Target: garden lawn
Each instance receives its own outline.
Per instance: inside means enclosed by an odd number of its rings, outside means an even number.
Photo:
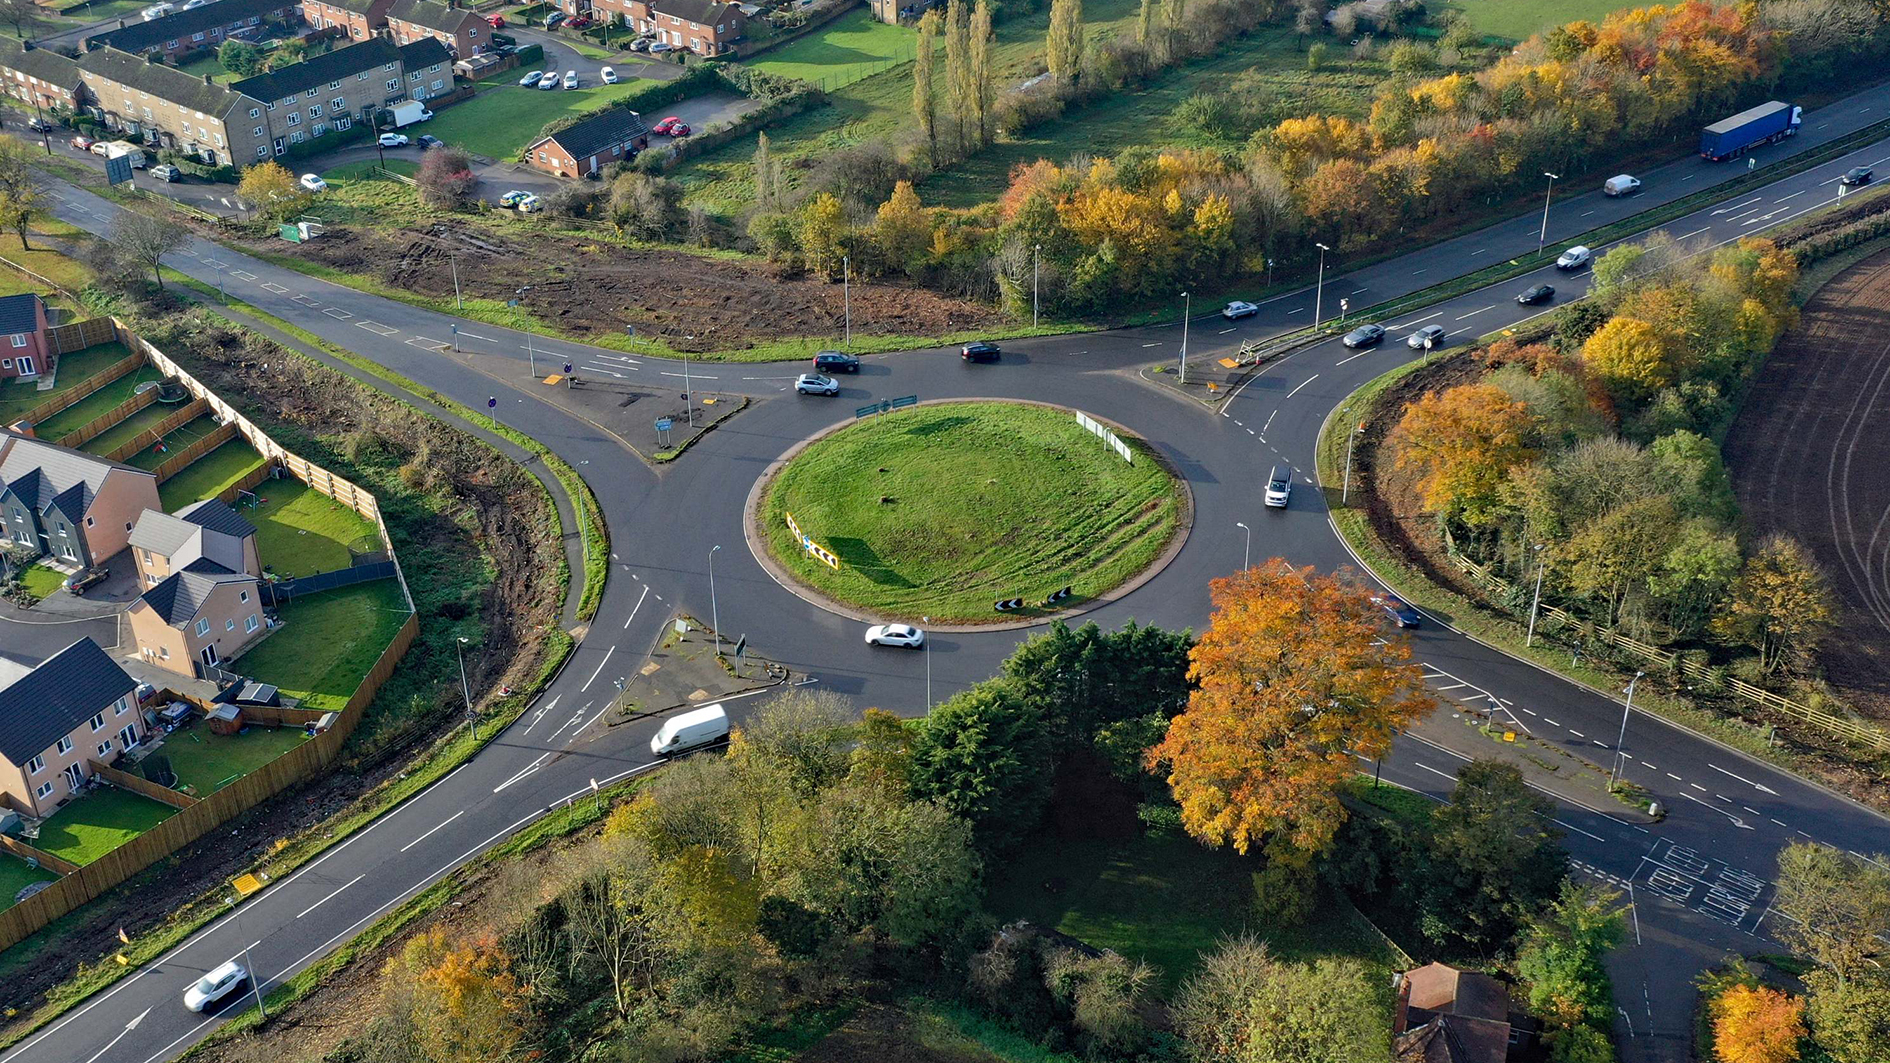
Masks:
[[[35,426],[36,436],[54,442],[105,414],[132,397],[138,384],[163,379],[163,374],[155,367],[147,364],[119,378],[68,408],[53,415]]]
[[[263,462],[262,456],[248,442],[239,437],[223,444],[184,468],[159,485],[160,503],[167,512],[173,512],[193,502],[217,496],[239,481]]]
[[[283,694],[298,699],[302,708],[339,712],[406,619],[407,613],[396,580],[387,579],[294,599],[277,610],[287,625],[238,658],[232,668],[257,680],[278,686]]]
[[[127,357],[129,352],[122,344],[111,342],[60,357],[58,361],[55,387],[45,391],[38,390],[36,381],[21,382],[10,378],[0,384],[0,424],[10,424],[35,407],[74,388],[93,375]]]
[[[240,75],[227,70],[220,62],[215,49],[206,49],[178,65],[178,69],[201,79],[205,74],[209,74],[213,83],[226,84],[241,79]]]
[[[58,880],[59,876],[43,868],[29,867],[23,859],[10,854],[0,855],[0,911],[13,905],[20,890],[34,883]]]
[[[215,415],[204,414],[175,429],[164,437],[165,450],[160,451],[155,444],[140,450],[126,459],[127,463],[143,469],[154,470],[165,461],[173,457],[193,443],[214,431],[219,426]]]
[[[157,801],[107,785],[71,802],[43,823],[38,838],[29,841],[36,848],[79,864],[87,864],[173,815],[176,810]]]
[[[22,249],[16,234],[9,232],[0,251],[0,256],[55,283],[66,290],[77,292],[89,286],[94,280],[93,274],[81,264],[41,242],[29,241],[30,249]],[[0,269],[0,295],[35,293],[47,301],[49,306],[78,311],[76,305],[44,282],[12,269]],[[90,314],[74,313],[62,319],[68,321]],[[42,224],[49,219],[35,219]]]
[[[240,511],[258,529],[257,546],[262,565],[280,576],[299,576],[348,568],[352,563],[351,546],[355,552],[373,552],[382,548],[374,525],[347,507],[293,479],[265,481],[255,489],[260,501],[255,508]]]
[[[883,70],[889,61],[910,61],[915,55],[917,35],[912,29],[881,23],[865,8],[836,20],[824,29],[764,53],[763,57],[746,64],[752,68],[815,83],[831,91]]]
[[[251,725],[243,734],[231,736],[212,734],[205,722],[200,719],[166,737],[159,754],[169,758],[171,769],[178,777],[178,789],[188,788],[193,797],[206,797],[307,741],[302,729],[293,727],[274,729]]]
[[[801,579],[835,597],[907,618],[989,620],[994,599],[1024,596],[1033,604],[1068,585],[1078,601],[1108,592],[1153,562],[1173,534],[1184,508],[1174,481],[1138,440],[1129,443],[1139,459],[1131,466],[1065,411],[1009,403],[950,403],[902,411],[857,422],[811,445],[789,463],[767,490],[762,519],[776,556]],[[840,558],[837,571],[803,551],[785,523],[790,512],[807,535]]]
[[[64,585],[65,575],[56,570],[40,564],[35,564],[26,568],[21,575],[21,581],[25,590],[37,600],[42,600],[58,590]]]
[[[544,90],[520,88],[515,84],[482,85],[474,98],[441,110],[423,130],[450,145],[501,161],[514,161],[524,146],[537,138],[540,129],[551,121],[580,113],[634,92],[646,83],[629,77],[614,85],[603,85],[591,74],[590,83],[576,90]]]
[[[80,449],[102,456],[133,440],[179,410],[183,404],[152,402],[84,444]]]
[[[1586,20],[1598,23],[1610,12],[1636,6],[1646,6],[1627,0],[1454,0],[1446,6],[1463,12],[1475,28],[1485,34],[1520,41],[1534,34],[1571,21]]]

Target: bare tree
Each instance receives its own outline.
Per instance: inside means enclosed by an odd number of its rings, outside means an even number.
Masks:
[[[16,36],[23,39],[29,36],[29,31],[41,24],[46,11],[34,0],[0,0],[0,22],[12,26]]]
[[[182,247],[189,236],[188,230],[175,222],[128,210],[120,213],[111,224],[111,243],[142,267],[150,268],[160,290],[164,287],[161,274],[161,259]]]

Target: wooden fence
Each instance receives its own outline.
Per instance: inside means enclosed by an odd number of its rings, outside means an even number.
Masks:
[[[68,389],[30,409],[20,419],[35,423],[42,421],[74,405],[105,387],[114,381],[140,368],[145,362],[141,355],[132,354],[79,384]]]
[[[159,484],[163,483],[199,458],[234,438],[237,434],[234,425],[224,424],[170,456],[153,470]]]
[[[225,504],[235,506],[239,493],[253,490],[256,486],[269,479],[274,475],[275,466],[266,462],[216,496]]]
[[[0,834],[0,845],[20,858],[36,861],[40,867],[62,876],[76,872],[80,866],[65,859],[39,849],[9,835]]]
[[[1677,654],[1595,626],[1560,608],[1546,604],[1538,607],[1541,619],[1592,632],[1594,637],[1625,650],[1664,669],[1672,670],[1692,679],[1722,682],[1729,691],[1740,698],[1815,726],[1841,738],[1883,751],[1890,751],[1890,733],[1881,728],[1818,710],[1736,678],[1717,674],[1713,668],[1685,658]],[[1453,551],[1450,555],[1454,563],[1485,589],[1499,595],[1514,593],[1514,585],[1483,566]]]
[[[199,803],[199,799],[136,775],[109,766],[88,757],[88,770],[115,786],[132,791],[177,809],[186,809]]]
[[[370,701],[418,635],[417,617],[412,612],[348,701],[335,726],[205,798],[181,809],[169,818],[0,913],[0,949],[9,947],[57,918],[73,910],[279,792],[323,772],[336,758]]]
[[[55,443],[61,447],[79,448],[158,400],[160,388],[153,386],[138,392],[103,414],[60,437]]]
[[[157,422],[134,437],[103,455],[109,460],[123,462],[147,447],[153,446],[167,434],[187,424],[208,412],[208,405],[199,398],[163,417]]]
[[[47,334],[56,354],[61,355],[71,352],[79,351],[101,344],[115,341],[117,337],[114,323],[109,318],[90,318],[50,328]]]

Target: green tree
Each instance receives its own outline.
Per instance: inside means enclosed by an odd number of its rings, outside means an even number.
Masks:
[[[915,276],[924,268],[926,255],[932,240],[933,225],[910,181],[900,180],[891,195],[878,209],[873,230],[873,239],[888,267]]]
[[[1567,1027],[1585,1023],[1606,1024],[1613,1015],[1612,988],[1603,962],[1607,951],[1619,943],[1625,931],[1623,910],[1615,904],[1619,894],[1596,886],[1564,881],[1558,898],[1528,929],[1517,952],[1517,970],[1527,984],[1532,1011],[1555,1025]]]
[[[1306,59],[1308,71],[1316,73],[1326,64],[1330,51],[1329,46],[1323,41],[1314,43],[1308,47]]]
[[[1667,556],[1677,531],[1677,516],[1670,500],[1658,495],[1616,507],[1585,523],[1569,540],[1553,550],[1552,562],[1561,572],[1568,587],[1597,608],[1600,623],[1615,625],[1629,596],[1647,586]]]
[[[818,273],[832,273],[834,266],[840,265],[842,243],[848,230],[844,207],[840,200],[830,193],[822,192],[807,200],[799,212],[797,235],[800,249],[809,270]]]
[[[986,681],[947,700],[918,723],[912,758],[912,790],[917,797],[933,800],[971,823],[981,848],[998,851],[1036,826],[1048,793],[1052,763],[1050,743],[1041,719],[1011,681]]]
[[[962,155],[969,151],[969,137],[973,115],[973,71],[971,61],[970,31],[967,5],[961,0],[951,0],[946,9],[945,29],[946,73],[948,97],[952,115],[954,135],[952,140],[954,153]]]
[[[843,696],[829,692],[798,690],[777,694],[764,703],[740,728],[742,756],[762,759],[778,765],[786,782],[803,799],[839,781],[847,773],[854,732],[851,709]]]
[[[1781,535],[1768,538],[1747,561],[1728,598],[1726,608],[1714,622],[1714,630],[1758,650],[1762,669],[1771,673],[1812,652],[1834,620],[1835,606],[1825,575],[1805,548],[1793,539]]]
[[[1494,760],[1477,760],[1461,768],[1451,802],[1434,810],[1431,827],[1431,870],[1426,881],[1423,924],[1426,935],[1442,946],[1460,945],[1485,954],[1503,950],[1529,916],[1556,895],[1567,872],[1567,854],[1560,845],[1561,834],[1551,826],[1555,806],[1529,788],[1517,768]]]
[[[1003,664],[1003,674],[1012,680],[1028,707],[1040,716],[1049,732],[1063,748],[1091,746],[1100,729],[1117,722],[1159,713],[1165,720],[1184,709],[1190,688],[1187,672],[1191,634],[1137,625],[1132,621],[1116,632],[1105,632],[1092,621],[1074,630],[1057,620],[1047,632],[1024,641]]]
[[[228,39],[220,46],[217,53],[218,63],[228,72],[240,78],[249,78],[263,71],[264,52],[261,48],[243,41]]]
[[[42,210],[43,199],[38,174],[29,161],[31,154],[26,145],[11,136],[2,136],[0,140],[0,226],[15,231],[24,250],[30,250],[28,236],[31,219]]]
[[[1614,1063],[1616,1056],[1607,1034],[1593,1026],[1584,1024],[1552,1031],[1544,1037],[1550,1051],[1550,1063]]]
[[[774,209],[779,189],[779,175],[772,155],[770,139],[764,130],[758,134],[757,143],[752,162],[756,210],[761,211],[770,211]]]
[[[1156,0],[1141,0],[1138,16],[1137,33],[1138,42],[1148,46],[1151,42],[1155,20]]]
[[[992,123],[996,84],[992,49],[995,42],[993,23],[994,16],[990,0],[978,0],[969,28],[969,83],[967,93],[975,119],[977,145],[980,149],[992,141]]]
[[[1739,571],[1741,563],[1736,537],[1707,521],[1695,519],[1681,525],[1654,573],[1648,577],[1648,590],[1662,606],[1668,627],[1682,635],[1699,634]]]
[[[850,755],[848,782],[870,789],[877,789],[895,797],[903,797],[909,792],[913,738],[913,727],[896,714],[874,707],[864,709],[858,741]]]
[[[1084,46],[1082,0],[1053,0],[1046,42],[1048,72],[1067,81],[1080,77]]]
[[[253,205],[268,216],[279,220],[303,213],[313,197],[299,185],[294,175],[282,164],[274,160],[250,165],[243,170],[236,190],[239,200]]]
[[[1656,439],[1649,449],[1656,474],[1682,517],[1706,517],[1722,525],[1731,523],[1737,512],[1728,476],[1718,448],[1711,440],[1693,431],[1678,430]]]
[[[935,8],[928,11],[918,22],[914,69],[913,104],[914,115],[926,144],[929,166],[935,170],[940,166],[937,121],[937,104],[934,65],[941,20]]]
[[[1804,981],[1808,990],[1807,1013],[1814,1041],[1838,1063],[1886,1063],[1890,1058],[1890,976],[1877,972],[1847,979],[1828,969],[1809,972]]]
[[[1881,977],[1890,966],[1890,872],[1834,849],[1808,842],[1789,845],[1779,853],[1775,907],[1788,917],[1774,931],[1786,945],[1812,959],[1842,984],[1867,976]]]
[[[982,869],[970,823],[933,801],[906,801],[848,784],[827,789],[819,795],[805,853],[793,877],[799,899],[848,933],[871,928],[904,945],[934,944],[953,936],[978,907]]]
[[[1251,936],[1229,939],[1203,959],[1201,968],[1180,990],[1171,1013],[1175,1029],[1197,1059],[1237,1063],[1388,1063],[1391,1057],[1388,989],[1355,960],[1324,958],[1306,966],[1273,958],[1266,945]]]

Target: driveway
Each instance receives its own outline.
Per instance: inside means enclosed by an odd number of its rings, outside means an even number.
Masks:
[[[508,21],[508,26],[499,32],[514,36],[521,46],[533,43],[541,45],[545,52],[545,66],[562,70],[576,70],[589,81],[594,81],[600,68],[609,64],[622,77],[634,77],[657,81],[670,81],[681,77],[687,71],[682,65],[648,59],[639,53],[621,51],[610,59],[592,59],[579,54],[568,39],[559,35]]]
[[[210,182],[184,173],[176,182],[166,182],[149,177],[148,170],[133,170],[133,184],[140,189],[215,214],[227,217],[241,217],[247,213],[236,198],[234,184]],[[8,130],[44,151],[49,140],[51,155],[70,163],[104,173],[105,158],[72,148],[68,140],[75,132],[60,126],[48,138],[32,132],[21,123]]]

